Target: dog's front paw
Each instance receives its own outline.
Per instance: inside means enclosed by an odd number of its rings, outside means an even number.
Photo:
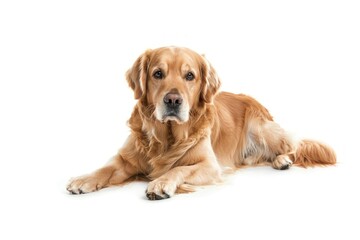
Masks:
[[[83,176],[77,177],[70,180],[68,184],[66,189],[72,194],[83,194],[93,192],[103,188],[103,184],[100,183],[97,178],[92,175],[85,175]]]
[[[175,183],[168,180],[156,179],[148,184],[148,187],[146,191],[146,195],[149,200],[160,200],[172,197],[175,194],[177,187]]]

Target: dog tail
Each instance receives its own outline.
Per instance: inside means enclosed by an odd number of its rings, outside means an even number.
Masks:
[[[336,164],[336,154],[332,148],[322,143],[316,141],[310,140],[301,140],[297,145],[296,149],[293,156],[293,160],[295,165],[303,167],[307,167],[332,165]]]

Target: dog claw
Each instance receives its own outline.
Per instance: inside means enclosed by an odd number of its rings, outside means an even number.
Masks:
[[[285,165],[281,166],[280,170],[286,170],[290,168],[290,163],[289,165]]]
[[[146,195],[149,200],[161,200],[166,199],[171,197],[166,193],[163,194],[163,196],[157,194],[153,192],[146,192]]]

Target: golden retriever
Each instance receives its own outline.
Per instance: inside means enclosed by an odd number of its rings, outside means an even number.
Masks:
[[[142,175],[150,180],[145,195],[151,200],[158,200],[171,197],[176,193],[194,191],[196,186],[213,184],[220,181],[224,169],[237,169],[243,165],[270,164],[273,168],[281,170],[287,169],[293,164],[301,166],[327,165],[336,163],[335,152],[329,147],[316,141],[306,140],[294,143],[291,138],[272,118],[267,109],[254,99],[246,95],[223,92],[217,93],[221,83],[214,69],[204,57],[187,48],[165,47],[147,51],[140,56],[126,74],[127,81],[138,101],[128,122],[131,129],[131,133],[124,145],[110,162],[93,173],[72,179],[66,189],[73,194],[89,193],[102,188],[120,184],[137,175]]]

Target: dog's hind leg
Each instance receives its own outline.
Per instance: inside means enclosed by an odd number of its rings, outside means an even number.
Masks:
[[[272,167],[276,169],[283,170],[288,169],[293,163],[289,155],[294,152],[294,145],[292,140],[290,136],[276,123],[272,121],[267,120],[265,121],[254,121],[252,124],[248,126],[247,137],[247,146],[246,150],[254,155],[255,159],[257,159],[257,163],[266,162],[271,163]]]

